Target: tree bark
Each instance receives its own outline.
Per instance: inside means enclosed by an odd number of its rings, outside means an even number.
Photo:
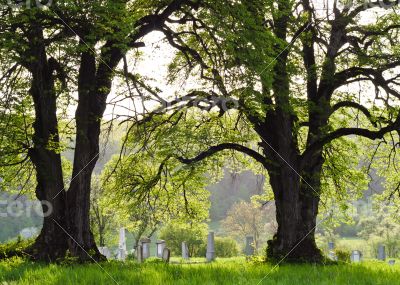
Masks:
[[[91,179],[93,171],[99,155],[99,141],[101,117],[105,109],[105,104],[106,96],[101,97],[100,94],[96,94],[96,61],[95,57],[91,51],[82,52],[78,82],[78,91],[79,99],[76,114],[76,140],[72,180],[67,195],[68,223],[68,232],[71,236],[68,243],[68,248],[72,255],[77,257],[82,261],[93,259],[97,260],[101,259],[101,255],[98,250],[92,233],[90,229],[90,201]]]
[[[279,170],[275,172],[270,172],[270,183],[274,192],[276,208],[276,217],[278,229],[272,240],[268,241],[267,258],[275,260],[285,260],[285,262],[321,262],[323,258],[321,251],[317,247],[315,241],[315,236],[316,220],[318,213],[319,196],[313,190],[317,191],[316,183],[319,183],[319,173],[317,168],[321,166],[319,165],[312,167],[313,172],[303,171],[302,176],[307,183],[304,182],[292,168],[286,165],[281,165]]]
[[[59,142],[58,124],[56,112],[56,96],[52,69],[47,58],[45,49],[42,29],[38,26],[32,26],[31,32],[29,53],[33,59],[33,62],[26,64],[32,75],[30,93],[34,103],[35,115],[33,143],[33,147],[28,152],[30,158],[36,169],[36,177],[37,181],[36,194],[38,200],[42,202],[42,206],[45,216],[43,220],[43,226],[40,234],[33,245],[28,251],[36,259],[48,261],[53,261],[65,255],[66,249],[66,237],[65,233],[61,227],[65,227],[65,195],[60,154],[56,148]]]

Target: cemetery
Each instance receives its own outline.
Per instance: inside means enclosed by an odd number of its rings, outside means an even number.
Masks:
[[[400,285],[400,0],[103,0],[99,1],[45,0],[0,0],[0,285],[73,285],[77,284],[203,285],[373,285]]]

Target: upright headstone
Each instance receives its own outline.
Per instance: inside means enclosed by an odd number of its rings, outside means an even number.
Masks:
[[[245,252],[246,256],[249,256],[254,255],[254,240],[253,236],[246,236],[246,243]]]
[[[125,260],[126,258],[126,250],[127,252],[126,245],[125,228],[120,228],[119,237],[118,257],[119,260]]]
[[[150,257],[150,248],[151,240],[148,238],[143,238],[145,239],[141,239],[140,243],[141,243],[143,254],[143,258],[144,260]]]
[[[389,265],[393,266],[395,264],[395,260],[389,260],[388,263]]]
[[[334,251],[334,242],[328,242],[328,256],[331,260],[335,260],[336,262],[337,258]]]
[[[182,242],[182,258],[185,259],[189,259],[189,252],[188,247],[186,242]]]
[[[163,254],[163,252],[166,246],[166,242],[164,240],[160,240],[156,242],[156,247],[157,257],[162,258]]]
[[[208,262],[215,260],[215,247],[214,232],[209,232],[208,237],[207,243],[207,247],[206,258]]]
[[[143,262],[143,249],[141,245],[138,245],[136,251],[136,257],[138,262],[141,263]]]
[[[384,261],[386,259],[385,246],[383,245],[379,245],[378,248],[378,257],[377,255],[378,260],[380,260]]]
[[[165,262],[169,263],[170,257],[170,251],[169,249],[165,247],[163,250],[162,257],[162,258]]]
[[[360,251],[356,250],[352,251],[350,258],[351,260],[351,262],[356,262],[354,263],[360,262],[362,257],[362,253]]]
[[[100,253],[106,257],[108,259],[112,258],[111,257],[111,253],[108,247],[99,247],[98,249]]]

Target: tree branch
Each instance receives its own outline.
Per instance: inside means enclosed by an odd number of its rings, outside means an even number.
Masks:
[[[201,153],[195,157],[190,159],[181,157],[177,157],[178,160],[183,163],[188,164],[199,162],[221,151],[226,150],[235,150],[243,153],[248,155],[264,165],[266,168],[267,166],[267,159],[262,155],[256,151],[253,150],[247,147],[234,143],[224,143],[214,146],[212,146],[207,150]]]
[[[349,101],[343,101],[334,105],[331,110],[331,115],[336,111],[344,107],[354,108],[360,111],[367,117],[374,127],[377,127],[377,123],[376,122],[373,118],[371,114],[368,109],[364,106],[355,102]]]
[[[327,144],[334,140],[345,136],[354,135],[363,137],[367,138],[371,140],[382,139],[384,135],[393,131],[400,132],[400,113],[394,122],[376,131],[372,131],[367,129],[361,128],[340,128],[328,134],[309,146],[303,153],[301,157],[302,161],[306,161],[310,159],[315,153],[323,148]]]

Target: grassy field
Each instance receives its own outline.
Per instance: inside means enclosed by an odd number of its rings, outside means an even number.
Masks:
[[[336,265],[324,266],[302,265],[286,265],[275,268],[271,265],[250,263],[241,258],[222,259],[210,264],[170,264],[148,263],[140,265],[132,262],[125,263],[109,262],[100,264],[78,265],[69,266],[36,264],[20,259],[15,259],[7,261],[0,261],[0,285],[19,284],[33,285],[52,284],[97,284],[142,284],[146,285],[169,284],[196,284],[200,285],[223,284],[280,284],[284,285],[335,284],[369,284],[373,285],[380,284],[400,284],[400,265],[390,266],[382,262],[367,262],[355,265]]]

